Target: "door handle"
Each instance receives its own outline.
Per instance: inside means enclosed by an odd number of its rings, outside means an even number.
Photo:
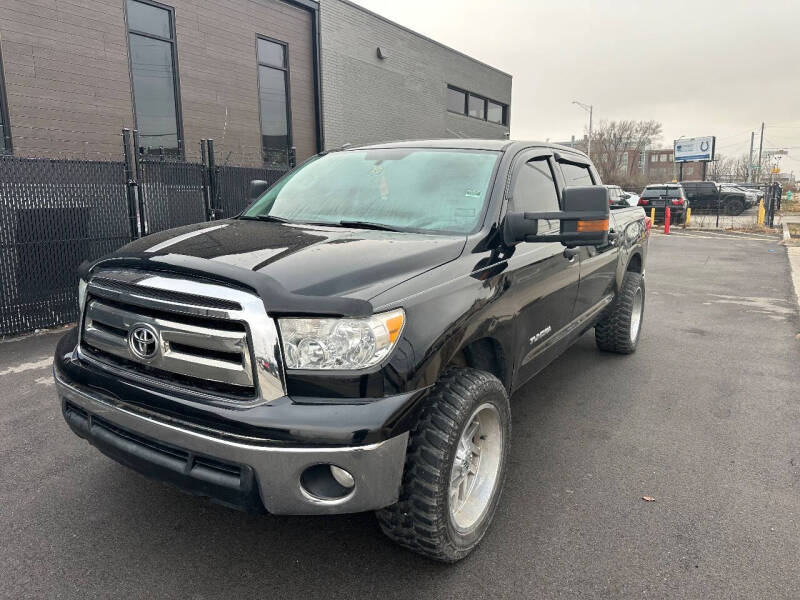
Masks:
[[[579,253],[580,249],[577,247],[571,247],[573,248],[567,247],[569,248],[565,248],[563,252],[563,256],[571,261],[574,260],[575,256]]]

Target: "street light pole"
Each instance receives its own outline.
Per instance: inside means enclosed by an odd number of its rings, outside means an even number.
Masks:
[[[589,114],[588,140],[587,147],[587,156],[591,159],[592,128],[593,124],[593,106],[577,101],[573,101],[572,103],[586,110]]]

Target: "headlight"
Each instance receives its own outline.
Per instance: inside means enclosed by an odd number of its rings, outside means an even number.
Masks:
[[[278,319],[287,369],[330,369],[349,370],[366,368],[377,364],[391,352],[398,340],[404,324],[405,316],[402,308],[364,318],[284,318]]]
[[[82,313],[84,307],[86,295],[87,282],[83,279],[79,279],[78,292],[78,303],[79,309]]]

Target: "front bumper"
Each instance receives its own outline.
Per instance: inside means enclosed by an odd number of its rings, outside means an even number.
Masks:
[[[408,435],[407,431],[376,443],[360,446],[315,447],[311,446],[281,446],[244,443],[180,426],[149,413],[140,412],[116,398],[91,387],[70,380],[58,368],[58,361],[54,368],[55,381],[65,419],[75,433],[84,438],[110,457],[154,479],[168,481],[189,492],[210,498],[220,503],[251,511],[263,509],[275,514],[325,514],[359,512],[381,508],[397,501],[403,471]],[[320,464],[332,464],[347,470],[353,476],[355,484],[350,492],[336,499],[327,499],[314,496],[301,486],[301,476],[306,469]]]

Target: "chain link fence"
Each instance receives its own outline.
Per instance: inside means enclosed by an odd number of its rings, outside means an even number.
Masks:
[[[276,182],[285,173],[261,167],[219,166],[214,165],[213,142],[208,143],[201,162],[159,160],[136,155],[130,146],[130,135],[123,133],[124,159],[120,161],[77,160],[0,156],[0,337],[72,322],[77,318],[75,271],[81,262],[98,258],[141,236],[183,225],[237,215],[248,205],[248,184],[253,178]]]
[[[780,209],[782,190],[780,185],[773,183],[765,183],[761,184],[739,184],[736,186],[757,194],[756,203],[746,206],[741,213],[735,205],[731,210],[726,203],[725,190],[721,193],[717,206],[707,206],[703,208],[692,207],[691,226],[699,228],[744,229],[745,230],[760,227],[759,218],[759,206],[763,203],[763,225],[770,228],[780,225],[780,217],[777,213]]]

